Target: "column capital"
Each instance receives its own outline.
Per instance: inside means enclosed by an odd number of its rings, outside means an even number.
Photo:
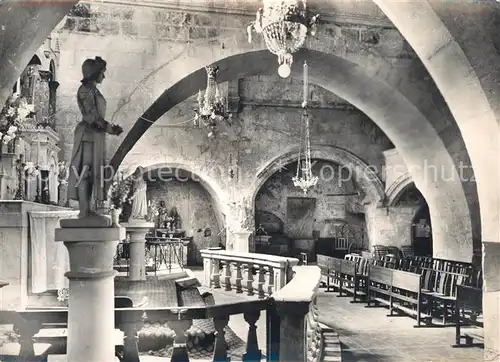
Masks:
[[[114,277],[116,274],[113,269],[113,257],[116,252],[117,241],[125,239],[125,228],[59,228],[55,230],[55,241],[63,242],[68,250],[70,261],[70,270],[66,276],[71,279],[100,279]]]
[[[155,227],[154,223],[143,221],[145,220],[129,220],[129,221],[125,223],[121,223],[121,226],[125,228],[127,233],[144,233],[151,229]]]

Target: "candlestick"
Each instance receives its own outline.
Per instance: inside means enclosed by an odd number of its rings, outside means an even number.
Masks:
[[[40,164],[40,154],[41,150],[40,139],[40,134],[37,134],[37,166],[41,165]]]
[[[308,102],[308,66],[306,61],[304,62],[303,71],[303,102],[306,103]]]
[[[203,97],[202,90],[200,89],[198,94],[198,98],[197,99],[200,106],[201,107],[203,103]]]

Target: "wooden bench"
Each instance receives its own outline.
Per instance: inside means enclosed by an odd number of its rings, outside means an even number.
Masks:
[[[340,288],[339,277],[339,273],[341,268],[340,259],[318,254],[317,257],[317,266],[320,268],[322,275],[326,277],[326,291],[329,292],[332,287]]]
[[[470,347],[479,346],[484,347],[484,343],[473,343],[474,339],[482,339],[483,337],[481,333],[466,333],[462,336],[461,329],[463,324],[462,322],[465,318],[462,317],[461,311],[469,309],[473,313],[482,314],[482,289],[463,285],[457,285],[455,308],[455,314],[454,312],[456,331],[456,344],[451,346],[456,348],[465,347]],[[466,323],[483,328],[484,326],[483,322],[474,318],[468,318]],[[461,343],[461,339],[465,339],[465,343]]]
[[[432,316],[422,312],[423,301],[422,294],[422,281],[420,275],[403,271],[390,269],[374,265],[370,265],[369,271],[368,294],[368,307],[372,306],[373,300],[379,304],[383,304],[389,307],[390,313],[388,316],[396,316],[392,311],[397,311],[416,318],[418,324],[414,327],[422,327],[421,321],[424,320],[426,326],[430,326],[432,322]]]
[[[340,273],[339,271],[340,286],[339,290],[340,292],[339,296],[342,296],[342,292],[346,291],[354,297],[351,303],[354,303],[362,301],[366,301],[367,295],[367,275],[361,274],[358,271],[358,267],[357,262],[345,259],[341,259],[340,262]]]
[[[422,276],[424,280],[423,290],[422,291],[429,304],[431,312],[436,315],[440,312],[442,319],[442,324],[446,326],[449,313],[453,317],[456,298],[457,285],[466,283],[469,279],[469,275],[442,270],[436,270],[425,268],[422,271]]]
[[[317,265],[319,266],[323,276],[326,276],[326,289],[328,292],[332,286],[339,291],[339,297],[353,295],[353,302],[358,302],[358,299],[366,299],[367,292],[366,291],[366,282],[367,276],[362,274],[358,273],[358,266],[356,262],[349,260],[336,258],[322,255],[317,255]]]

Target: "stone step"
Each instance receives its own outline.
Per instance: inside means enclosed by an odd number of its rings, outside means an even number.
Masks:
[[[341,362],[342,360],[341,356],[323,356],[325,357],[321,360],[324,362]]]

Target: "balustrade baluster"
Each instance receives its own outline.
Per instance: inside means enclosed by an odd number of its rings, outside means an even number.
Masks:
[[[229,319],[229,315],[227,316],[214,318],[213,320],[216,332],[215,333],[215,340],[213,360],[215,362],[225,362],[229,360],[227,353],[227,344],[225,340],[225,333],[224,328],[228,325]]]
[[[247,341],[246,352],[243,356],[243,361],[260,361],[262,357],[261,349],[260,351],[257,338],[257,328],[256,324],[260,317],[260,311],[253,311],[244,313],[244,317],[245,321],[249,324],[249,328],[247,337]]]
[[[258,274],[258,291],[259,299],[261,299],[265,298],[265,293],[264,289],[265,279],[266,270],[265,266],[261,265],[259,265]]]
[[[231,262],[229,261],[223,261],[223,267],[224,283],[224,287],[225,291],[231,291],[231,277],[232,273],[231,268]]]
[[[189,320],[179,320],[168,322],[168,326],[175,332],[171,362],[188,362],[189,358],[187,346],[187,339],[186,332],[190,327],[193,321]]]
[[[241,293],[243,292],[242,283],[242,264],[239,262],[235,262],[235,266],[236,276],[235,280],[236,286],[236,293]]]
[[[21,346],[19,355],[23,357],[30,357],[35,356],[34,349],[34,335],[40,331],[41,326],[38,322],[34,321],[24,321],[24,324],[15,325],[14,328],[19,337],[19,342]]]
[[[254,289],[253,284],[254,280],[253,275],[253,264],[247,264],[246,266],[247,274],[247,278],[246,282],[247,288],[247,295],[249,296],[253,296],[254,294]]]
[[[269,266],[268,269],[268,282],[267,293],[269,296],[273,294],[274,292],[274,268],[273,266]]]
[[[124,332],[124,342],[123,357],[123,361],[132,362],[140,362],[138,347],[138,339],[137,331],[143,323],[133,320],[125,320],[119,325],[119,329]]]
[[[266,311],[266,329],[267,327],[266,336],[266,361],[279,361],[280,341],[280,318],[276,309],[276,306],[272,301]]]
[[[212,262],[211,267],[212,267],[211,274],[211,287],[215,288],[219,288],[221,287],[220,282],[220,278],[219,261],[220,260],[216,259]]]

